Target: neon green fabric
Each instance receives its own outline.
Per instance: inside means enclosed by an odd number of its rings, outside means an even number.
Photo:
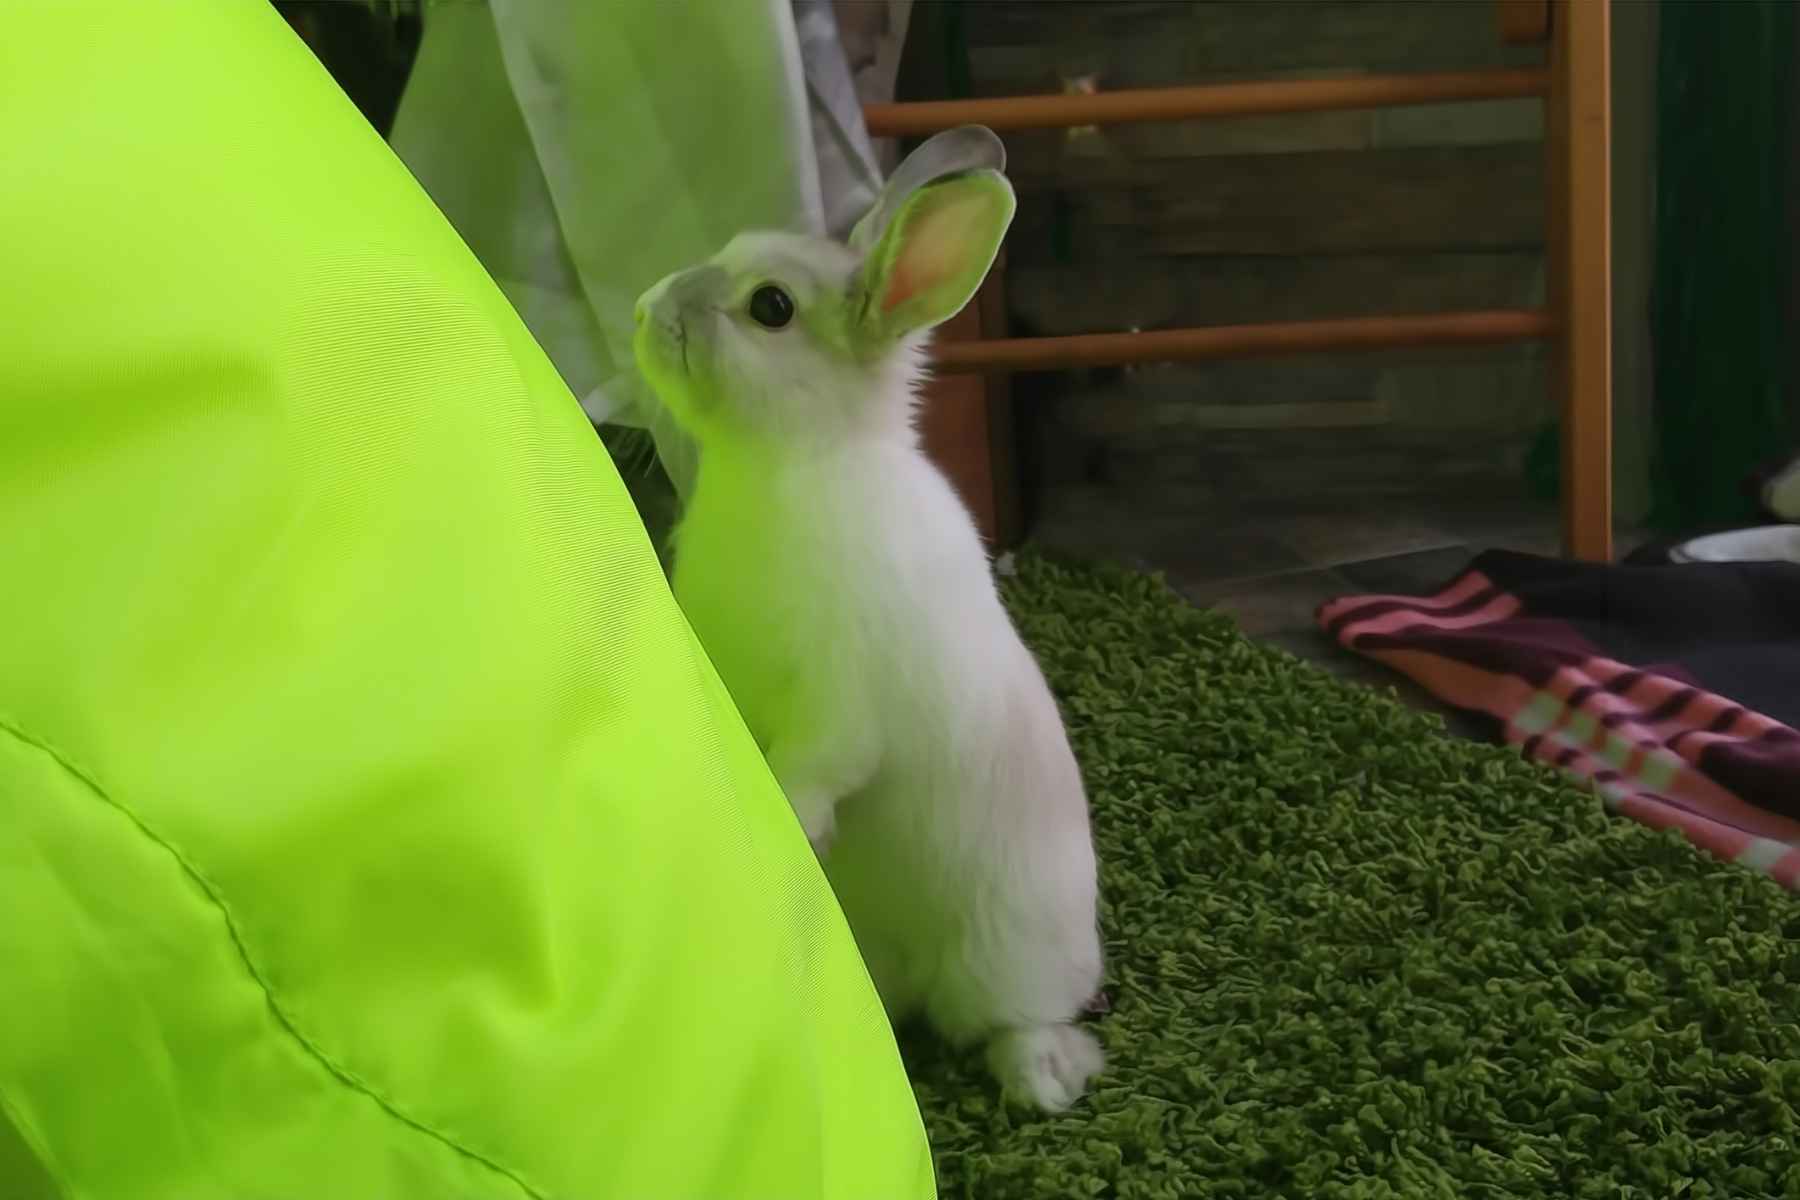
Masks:
[[[0,52],[0,847],[0,1196],[199,1197],[929,1197],[933,1191],[923,1129],[878,1001],[796,823],[672,601],[623,489],[576,403],[471,255],[268,5],[256,0],[60,0],[11,8]]]

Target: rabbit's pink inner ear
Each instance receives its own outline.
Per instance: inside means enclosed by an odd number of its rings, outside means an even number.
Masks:
[[[960,196],[952,189],[944,189],[948,194],[921,193],[917,211],[902,214],[900,244],[882,293],[881,308],[885,315],[938,287],[952,283],[968,270],[970,259],[981,239],[985,200],[979,196]]]

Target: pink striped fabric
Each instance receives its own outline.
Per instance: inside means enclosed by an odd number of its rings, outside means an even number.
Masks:
[[[1611,809],[1653,827],[1675,829],[1709,853],[1765,872],[1789,888],[1800,888],[1800,734],[1788,725],[1695,683],[1677,661],[1647,667],[1620,660],[1602,647],[1614,630],[1609,603],[1589,604],[1594,593],[1569,582],[1606,578],[1577,571],[1630,569],[1572,567],[1560,573],[1516,556],[1498,555],[1477,560],[1521,573],[1523,595],[1474,567],[1431,596],[1366,595],[1341,598],[1321,607],[1317,621],[1345,647],[1395,668],[1452,705],[1492,717],[1504,739],[1527,755],[1590,782]],[[1625,620],[1620,644],[1661,645]],[[1645,627],[1660,631],[1665,623],[1653,614]],[[1743,795],[1733,781],[1754,783]]]

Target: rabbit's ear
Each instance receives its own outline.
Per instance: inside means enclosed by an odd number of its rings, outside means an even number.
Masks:
[[[896,169],[884,186],[874,206],[853,228],[848,243],[859,255],[870,250],[911,195],[922,187],[961,174],[974,171],[1003,172],[1006,164],[1005,148],[998,136],[985,126],[969,125],[940,132],[917,147]]]
[[[992,264],[1017,206],[1012,188],[1004,176],[991,169],[959,175],[919,189],[906,199],[863,263],[857,279],[858,323],[865,336],[884,342],[943,322],[958,313],[975,293]]]

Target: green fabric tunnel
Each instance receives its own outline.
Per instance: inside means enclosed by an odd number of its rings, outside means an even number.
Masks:
[[[272,9],[258,0],[60,0],[11,8],[0,47],[0,936],[0,1195],[90,1197],[924,1198],[934,1191],[923,1129],[880,1006],[796,823],[671,599],[624,489],[573,398],[469,252]]]

